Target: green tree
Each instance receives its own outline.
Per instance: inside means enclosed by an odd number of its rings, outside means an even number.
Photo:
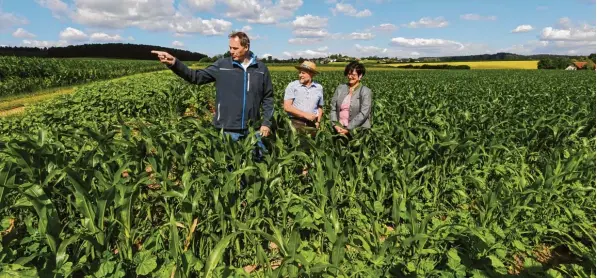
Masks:
[[[584,66],[583,69],[593,70],[595,67],[595,62],[592,60],[588,60]]]

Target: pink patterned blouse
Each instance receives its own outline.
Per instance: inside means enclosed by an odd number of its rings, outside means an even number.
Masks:
[[[343,101],[341,105],[341,107],[339,115],[339,120],[341,124],[345,127],[348,127],[349,123],[349,111],[351,99],[351,95],[353,94],[348,94]]]

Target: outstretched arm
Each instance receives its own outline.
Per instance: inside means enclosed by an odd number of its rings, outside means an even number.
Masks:
[[[160,51],[151,51],[151,53],[156,54],[162,63],[166,65],[176,74],[188,82],[200,85],[208,83],[215,81],[217,74],[219,69],[215,63],[209,66],[205,69],[193,70],[189,68],[183,63],[180,60],[166,52]]]

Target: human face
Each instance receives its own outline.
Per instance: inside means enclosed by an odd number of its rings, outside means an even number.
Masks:
[[[352,86],[356,86],[359,83],[362,76],[358,75],[356,70],[353,70],[352,72],[347,75],[349,85],[352,87]]]
[[[311,83],[312,79],[312,75],[310,72],[302,70],[300,70],[299,73],[299,82],[303,85],[307,85]]]
[[[240,39],[237,37],[233,37],[235,38],[230,38],[229,43],[229,50],[233,60],[239,61],[243,61],[245,58],[246,54],[248,51],[248,47],[245,47],[241,46]]]

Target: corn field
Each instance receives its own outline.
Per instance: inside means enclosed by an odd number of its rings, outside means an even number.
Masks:
[[[233,143],[210,126],[215,87],[189,85],[168,71],[81,86],[76,93],[36,106],[23,117],[0,120],[0,277],[452,277],[595,277],[595,167],[595,73],[587,72],[489,71],[369,71],[362,82],[373,90],[373,128],[367,132],[356,131],[350,143],[339,141],[326,124],[314,139],[304,138],[311,149],[308,153],[301,147],[301,135],[293,130],[281,104],[286,85],[297,77],[296,72],[272,72],[277,102],[272,137],[263,140],[269,151],[261,162],[252,158],[254,136]],[[341,72],[324,72],[315,79],[324,86],[326,122],[334,87],[345,81]],[[297,173],[310,164],[308,176]]]
[[[161,70],[165,68],[157,61],[149,61],[135,60],[129,61],[94,59],[64,59],[6,56],[0,56],[0,98],[33,92],[37,90],[85,83],[130,75],[136,73],[140,73]]]

